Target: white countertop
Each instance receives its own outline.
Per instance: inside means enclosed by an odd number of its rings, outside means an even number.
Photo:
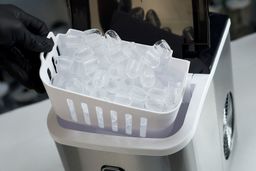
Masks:
[[[50,102],[51,101],[48,100],[32,105],[15,110],[2,115],[0,115],[0,171],[64,171],[63,167],[53,140],[51,138],[47,128],[47,117],[50,107]]]
[[[64,170],[54,143],[48,131],[46,121],[50,106],[50,102],[48,100],[1,115],[0,116],[0,171],[62,171]],[[231,171],[256,170],[256,113],[255,109],[256,105],[256,89],[255,91],[256,83],[256,34],[251,36],[243,38],[232,43],[233,67],[235,92],[237,100],[237,109],[236,114],[238,138],[234,151],[234,157],[232,162]]]

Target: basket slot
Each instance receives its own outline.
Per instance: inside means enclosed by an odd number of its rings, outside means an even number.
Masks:
[[[132,116],[132,128],[133,132],[132,135],[138,137],[140,137],[140,118],[144,116],[141,116],[141,114],[134,113],[134,111],[130,111],[130,113]]]
[[[118,132],[118,119],[117,112],[112,110],[110,111],[111,119],[112,131],[114,132]]]
[[[125,117],[125,113],[124,115],[121,111],[117,110],[118,117],[117,115],[118,119],[117,117],[118,123],[118,132],[122,134],[126,134],[125,128],[126,122]]]
[[[85,103],[81,103],[81,107],[83,112],[84,120],[87,125],[91,125],[91,121],[89,112],[88,105]]]
[[[48,54],[49,53],[44,52],[46,53],[43,53],[44,59],[46,59],[46,58]]]
[[[56,74],[56,65],[54,63],[54,57],[52,56],[55,56],[54,51],[51,52],[47,54],[47,56],[45,52],[44,55],[46,55],[46,57],[46,59],[45,59],[43,67],[42,67],[46,74],[46,78],[48,76],[47,80],[48,78],[49,80],[49,85]]]
[[[60,55],[60,53],[59,48],[60,47],[56,46],[56,50],[59,57]]]
[[[132,122],[132,115],[130,114],[125,114],[125,133],[129,135],[133,134],[132,133],[132,125],[133,127]]]
[[[112,129],[112,123],[111,112],[110,110],[112,109],[109,109],[109,106],[103,105],[101,106],[103,110],[104,120],[104,130],[112,132],[114,132]]]
[[[91,125],[91,126],[96,127],[98,126],[98,122],[95,106],[93,104],[86,102],[88,108],[89,114]]]
[[[140,137],[146,137],[147,129],[148,119],[144,117],[141,117],[140,120]]]
[[[57,70],[54,57],[52,57],[52,61],[51,59],[55,73],[57,73]]]
[[[69,99],[67,99],[67,102],[70,114],[71,119],[76,122],[78,121],[77,115],[75,109],[75,108],[73,100]]]
[[[78,115],[76,115],[77,117],[77,122],[81,124],[84,124],[85,123],[84,119],[83,110],[81,106],[81,104],[79,100],[73,100],[74,105],[76,114]]]
[[[52,80],[52,76],[51,72],[49,68],[47,68],[47,74],[50,81]]]
[[[96,113],[98,122],[98,126],[101,128],[104,128],[104,124],[103,109],[101,107],[97,106],[96,107]]]

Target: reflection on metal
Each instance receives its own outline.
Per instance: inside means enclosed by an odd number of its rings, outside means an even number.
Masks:
[[[193,15],[194,29],[194,34],[195,44],[197,49],[195,49],[200,51],[206,49],[210,47],[210,26],[209,13],[209,9],[208,0],[192,0]]]
[[[66,0],[68,9],[69,9],[69,13],[72,23],[72,28],[80,30],[85,30],[90,28],[91,27],[90,14],[89,0]]]
[[[226,160],[228,159],[231,153],[232,149],[233,142],[234,126],[234,112],[233,101],[232,94],[233,93],[229,92],[226,97],[224,110],[223,125],[223,141],[224,155]]]

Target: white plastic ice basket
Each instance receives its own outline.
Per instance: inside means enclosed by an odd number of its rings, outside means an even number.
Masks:
[[[182,98],[178,105],[171,111],[163,113],[150,111],[122,105],[105,101],[106,100],[99,99],[73,92],[56,87],[51,84],[52,79],[56,74],[56,68],[55,59],[60,56],[57,39],[58,34],[56,38],[52,32],[47,36],[53,39],[55,45],[50,53],[45,54],[41,52],[40,56],[41,60],[40,76],[52,104],[52,106],[56,114],[61,118],[67,121],[74,122],[80,125],[84,125],[86,126],[113,134],[141,137],[147,137],[150,133],[150,137],[160,137],[166,133],[175,119],[182,101]],[[172,58],[171,64],[174,70],[179,71],[186,81],[189,67],[189,61]]]

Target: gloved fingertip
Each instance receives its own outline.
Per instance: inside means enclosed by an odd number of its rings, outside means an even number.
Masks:
[[[38,43],[41,45],[38,45],[42,48],[40,48],[41,50],[39,51],[44,52],[50,52],[52,49],[54,45],[54,43],[52,39],[44,38]]]
[[[49,30],[47,26],[44,24],[43,24],[40,29],[39,35],[40,34],[42,36],[47,37],[48,33],[49,35]]]
[[[45,51],[43,52],[50,52],[52,49],[54,45],[54,43],[51,37],[49,40],[47,37],[45,44]]]

